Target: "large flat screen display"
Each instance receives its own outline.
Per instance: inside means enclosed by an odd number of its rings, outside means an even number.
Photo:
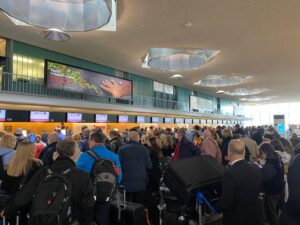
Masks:
[[[96,120],[95,118],[96,123],[107,123],[108,121],[108,115],[106,114],[96,114]]]
[[[164,121],[164,123],[169,124],[174,124],[174,118],[165,118]]]
[[[118,120],[119,123],[128,123],[129,122],[128,117],[128,115],[119,115]]]
[[[76,123],[78,123],[82,121],[82,114],[80,113],[67,113],[67,122]]]
[[[185,120],[185,124],[192,124],[192,119],[186,118]]]
[[[208,123],[205,119],[201,119],[201,124],[205,124]]]
[[[163,123],[163,118],[159,117],[152,117],[151,122],[154,123]]]
[[[145,123],[145,117],[143,116],[137,116],[137,123]]]
[[[30,111],[30,122],[49,122],[49,117],[50,113],[49,112],[39,111]]]
[[[200,119],[193,119],[193,124],[200,124]]]
[[[178,124],[184,124],[184,119],[182,118],[175,118],[175,123]]]
[[[5,121],[6,115],[6,110],[1,109],[0,112],[0,122],[1,122]]]
[[[75,67],[54,62],[46,60],[47,82],[47,87],[50,88],[60,89],[78,92],[105,97],[111,97],[121,99],[131,99],[132,95],[132,82],[128,80],[122,79],[115,77],[105,75]]]
[[[144,116],[137,116],[136,118],[136,122],[139,123],[150,123],[150,117]]]

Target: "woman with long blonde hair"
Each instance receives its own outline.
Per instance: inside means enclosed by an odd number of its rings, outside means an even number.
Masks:
[[[42,166],[42,161],[38,159],[34,158],[35,150],[35,144],[25,140],[21,142],[17,147],[16,152],[12,159],[9,163],[5,172],[3,180],[1,184],[2,190],[7,194],[13,197],[19,191],[21,187],[27,183]],[[27,220],[26,216],[27,210],[20,212],[19,221],[20,219],[20,224],[25,225],[27,224]],[[10,218],[10,224],[14,224],[15,218]]]

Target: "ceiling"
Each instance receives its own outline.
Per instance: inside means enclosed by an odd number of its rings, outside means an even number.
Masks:
[[[266,0],[262,1],[252,0],[151,0],[118,0],[117,32],[93,31],[82,33],[71,33],[72,39],[67,42],[58,43],[44,40],[40,34],[41,28],[15,26],[4,14],[0,12],[0,36],[13,39],[112,67],[124,71],[141,75],[159,81],[214,95],[218,89],[193,86],[194,82],[209,75],[216,74],[230,74],[254,76],[244,84],[221,89],[227,91],[238,87],[255,88],[264,88],[269,89],[262,95],[271,96],[276,96],[272,102],[287,102],[300,101],[299,89],[300,79],[299,73],[300,69],[300,16],[299,12],[300,0]],[[171,73],[166,73],[150,69],[141,68],[142,62],[147,52],[150,47],[179,48],[192,48],[222,51],[214,59],[199,69],[188,72],[180,73],[186,77],[181,80],[170,80]],[[191,23],[191,27],[185,27],[186,23]],[[233,99],[239,99],[234,97],[227,97]]]

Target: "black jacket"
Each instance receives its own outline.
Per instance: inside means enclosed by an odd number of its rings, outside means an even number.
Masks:
[[[227,155],[229,142],[232,140],[232,137],[230,136],[226,137],[223,140],[221,148],[222,156],[222,162],[225,166],[226,165],[228,164],[228,160],[225,159]]]
[[[13,195],[18,191],[21,184],[23,185],[30,181],[31,179],[40,168],[41,170],[42,165],[35,161],[32,162],[32,167],[25,176],[19,176],[17,177],[9,176],[5,170],[5,172],[3,180],[1,184],[1,188],[6,194]]]
[[[262,170],[262,183],[263,191],[267,194],[277,195],[282,194],[285,185],[284,176],[284,169],[283,164],[280,160],[276,159],[267,159],[265,164]]]
[[[117,154],[120,147],[124,144],[122,140],[117,137],[114,137],[114,138],[110,140],[110,142],[109,149],[115,153]]]
[[[152,162],[151,162],[148,149],[143,145],[137,142],[133,141],[129,141],[128,143],[120,147],[118,154],[120,158],[120,162],[122,166],[122,174],[123,172],[122,184],[128,192],[139,192],[146,191],[147,185],[147,170],[150,170],[152,167]]]
[[[44,166],[48,166],[52,164],[53,162],[53,155],[56,150],[56,146],[57,142],[54,142],[50,144],[44,148],[40,154],[39,158],[43,161]]]
[[[283,210],[287,215],[286,220],[282,223],[283,225],[288,224],[292,224],[290,220],[300,221],[300,155],[299,155],[294,158],[288,171],[288,179],[289,195],[288,200],[284,209]]]
[[[242,160],[237,162],[232,166],[225,172],[222,184],[222,195],[220,201],[216,207],[218,211],[223,212],[223,225],[257,225],[257,217],[258,196],[260,191],[261,183],[261,175],[259,169],[254,165],[250,164],[244,160]]]
[[[94,203],[93,188],[92,183],[88,174],[81,170],[76,168],[75,164],[71,159],[64,157],[60,157],[54,161],[50,167],[51,171],[62,172],[70,168],[71,171],[68,176],[71,184],[72,190],[71,198],[72,204],[72,216],[73,220],[77,220],[82,225],[89,225],[92,220],[92,215]],[[40,170],[21,190],[16,196],[9,206],[5,210],[5,215],[8,216],[13,215],[19,210],[26,205],[32,201],[32,197],[40,183],[44,180],[47,172],[47,167]]]
[[[179,144],[179,159],[182,159],[199,155],[201,155],[201,152],[199,148],[197,147],[190,141],[186,138],[184,138]]]

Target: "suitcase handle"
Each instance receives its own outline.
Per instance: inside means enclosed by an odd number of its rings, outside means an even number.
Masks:
[[[197,195],[197,202],[199,206],[203,204],[204,203],[208,206],[211,211],[212,214],[216,214],[216,211],[208,201],[204,195],[203,196],[202,192],[198,192]]]

